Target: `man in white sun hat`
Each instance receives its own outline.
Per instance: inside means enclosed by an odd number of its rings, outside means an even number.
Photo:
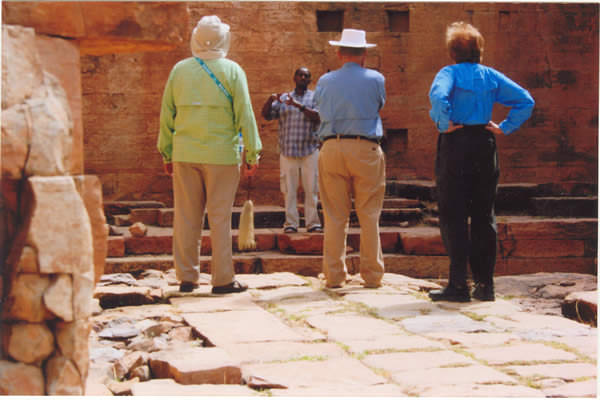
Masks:
[[[367,43],[365,31],[352,29],[344,29],[340,41],[329,41],[330,45],[338,47],[337,55],[342,64],[341,68],[323,75],[319,80],[315,92],[315,102],[318,108],[321,122],[318,132],[322,145],[319,158],[319,185],[324,215],[324,245],[323,268],[327,288],[342,287],[346,277],[346,238],[353,197],[361,229],[360,238],[360,272],[365,287],[374,288],[379,287],[384,273],[384,266],[379,233],[379,222],[385,191],[385,157],[379,144],[383,136],[382,124],[379,112],[384,105],[386,97],[384,76],[378,72],[364,67],[368,48],[377,46]]]
[[[238,64],[225,58],[229,49],[230,39],[229,25],[222,23],[217,16],[203,16],[193,31],[190,44],[193,56],[178,62],[171,71],[164,90],[160,116],[160,127],[157,146],[164,162],[165,171],[173,177],[174,205],[174,226],[173,249],[175,268],[181,292],[192,292],[196,286],[199,275],[198,241],[201,239],[205,209],[209,218],[212,250],[211,264],[212,282],[212,293],[221,294],[246,291],[247,286],[235,280],[232,255],[231,218],[233,204],[240,177],[240,165],[245,158],[246,165],[242,167],[246,175],[253,175],[256,171],[260,151],[262,147],[252,107],[245,73]],[[243,137],[245,155],[241,155],[238,149],[240,131]]]

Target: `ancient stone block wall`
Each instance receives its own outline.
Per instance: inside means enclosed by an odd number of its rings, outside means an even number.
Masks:
[[[231,26],[233,36],[229,57],[240,64],[247,73],[254,108],[265,148],[259,175],[254,181],[252,196],[259,205],[283,202],[279,190],[277,138],[277,122],[265,122],[258,114],[269,93],[293,89],[292,74],[298,66],[305,65],[313,72],[313,89],[319,76],[339,67],[334,50],[326,41],[338,38],[342,26],[367,30],[367,40],[379,44],[368,53],[367,66],[378,69],[385,75],[388,98],[382,114],[386,134],[387,176],[396,179],[432,179],[437,136],[429,117],[428,91],[435,73],[450,61],[443,44],[446,25],[457,20],[466,20],[478,27],[486,39],[484,63],[503,72],[529,90],[537,102],[532,118],[516,134],[498,138],[501,168],[501,183],[550,183],[554,193],[581,193],[597,183],[598,111],[598,4],[520,3],[244,2],[138,3],[96,3],[54,3],[19,6],[4,2],[5,18],[21,18],[39,25],[57,25],[56,19],[69,15],[64,34],[81,42],[85,171],[101,178],[106,200],[154,199],[172,203],[170,179],[162,174],[161,160],[155,147],[162,90],[170,69],[179,59],[189,56],[189,36],[196,21],[203,15],[216,14]],[[493,117],[498,122],[506,113],[505,107],[497,107]],[[238,202],[246,197],[246,182],[241,182]],[[51,18],[39,18],[43,7]]]
[[[0,227],[0,395],[83,395],[88,371],[88,342],[93,290],[103,271],[107,250],[108,229],[102,206],[102,190],[98,177],[71,173],[83,167],[82,147],[73,144],[82,136],[74,134],[77,119],[81,133],[81,119],[73,116],[81,114],[79,76],[79,48],[63,39],[39,35],[31,28],[2,24],[2,109]]]

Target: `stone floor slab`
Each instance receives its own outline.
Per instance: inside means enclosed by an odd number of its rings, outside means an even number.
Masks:
[[[401,323],[408,331],[419,334],[426,334],[434,332],[493,332],[498,330],[490,323],[478,321],[458,313],[449,312],[447,313],[427,315],[404,319]]]
[[[450,366],[467,366],[475,364],[473,360],[461,354],[451,351],[430,351],[426,352],[402,352],[368,355],[362,360],[365,364],[373,368],[382,369],[391,373],[398,373],[416,370],[424,370],[441,367]]]
[[[365,352],[388,351],[424,350],[427,350],[435,349],[440,350],[444,348],[444,345],[439,342],[427,339],[417,335],[398,334],[400,335],[390,335],[378,337],[376,340],[369,339],[363,340],[344,340],[343,343],[351,353],[360,354]]]
[[[524,339],[533,341],[550,340],[557,338],[569,336],[585,336],[591,334],[591,328],[587,325],[576,322],[563,317],[550,315],[545,315],[523,312],[518,312],[509,316],[503,317],[490,316],[485,318],[485,321],[492,323],[499,328],[509,330],[518,335]]]
[[[382,336],[403,333],[399,327],[387,322],[368,316],[347,313],[349,314],[332,314],[311,316],[306,320],[309,325],[319,330],[326,332],[329,340],[338,341],[342,341],[354,339],[374,339]]]
[[[286,287],[282,287],[269,290],[256,290],[252,291],[252,296],[255,301],[263,303],[290,303],[303,302],[308,300],[313,301],[330,299],[330,297],[325,293],[307,286],[290,286]]]
[[[478,359],[483,360],[490,365],[500,365],[510,363],[524,363],[550,361],[563,361],[576,360],[577,356],[572,353],[554,348],[543,344],[535,343],[528,343],[488,348],[473,348],[468,350]]]
[[[85,395],[88,396],[113,396],[113,394],[107,387],[107,386],[102,383],[92,382],[86,382],[85,391]]]
[[[521,307],[517,304],[497,297],[496,301],[490,302],[485,302],[473,300],[469,303],[464,304],[458,303],[441,302],[439,307],[452,310],[452,309],[456,309],[463,313],[471,313],[484,316],[492,315],[497,316],[511,316],[522,311]]]
[[[308,343],[284,341],[280,342],[256,343],[245,343],[239,344],[235,343],[231,343],[223,345],[223,349],[227,351],[233,358],[244,364],[253,363],[264,363],[286,361],[304,359],[311,359],[343,357],[347,356],[344,350],[338,345],[331,343]]]
[[[232,311],[213,313],[189,313],[183,314],[185,321],[194,328],[211,343],[218,346],[234,343],[267,342],[276,341],[303,341],[305,338],[295,332],[276,317],[268,312],[261,309],[252,310]]]
[[[156,303],[163,295],[163,290],[149,287],[129,286],[118,284],[120,285],[99,286],[95,288],[93,296],[94,298],[98,299],[102,308],[112,308],[122,306],[132,306]]]
[[[303,286],[307,285],[307,281],[301,277],[290,272],[275,272],[277,273],[263,274],[237,274],[236,277],[242,282],[248,285],[249,289],[271,289],[286,286]]]
[[[202,313],[226,311],[233,311],[259,309],[259,307],[253,302],[249,293],[246,292],[233,295],[225,296],[203,296],[199,297],[191,296],[175,298],[172,298],[168,301],[181,313]]]
[[[323,361],[297,361],[281,363],[251,364],[244,369],[248,374],[259,377],[271,382],[283,385],[288,388],[316,388],[336,386],[342,388],[349,386],[368,386],[386,383],[385,379],[376,374],[356,359],[347,357],[345,358],[336,358]]]
[[[428,300],[420,299],[415,296],[408,294],[374,294],[362,293],[347,295],[343,298],[348,301],[361,303],[374,310],[380,317],[390,319],[399,319],[441,311],[435,304]]]
[[[498,346],[506,344],[520,342],[520,338],[514,334],[506,333],[488,333],[474,332],[470,333],[452,332],[434,332],[426,335],[429,338],[442,340],[451,345],[457,345],[467,347],[483,347]]]
[[[132,396],[166,396],[170,397],[179,396],[258,396],[260,393],[242,385],[217,385],[211,384],[193,385],[185,385],[179,384],[171,379],[154,379],[149,381],[137,383],[132,386]]]
[[[214,347],[204,347],[182,346],[181,347],[152,353],[149,356],[149,365],[151,369],[153,377],[161,379],[173,379],[178,383],[189,385],[194,384],[242,384],[242,378],[241,369],[238,362],[232,359],[230,355],[223,349]]]
[[[179,289],[179,281],[174,285],[170,284],[164,291],[164,299],[178,298],[201,297],[205,297],[203,298],[214,296],[210,293],[212,288],[209,284],[198,283],[199,287],[194,288],[192,292],[181,292]]]
[[[308,387],[285,389],[274,389],[270,391],[271,395],[275,397],[283,396],[288,397],[296,397],[308,399],[316,397],[333,397],[331,398],[342,397],[353,398],[358,397],[362,398],[385,397],[402,397],[406,396],[399,386],[392,384],[380,384],[367,386],[357,385],[349,385],[347,386],[337,385],[322,387]]]
[[[446,368],[415,369],[395,374],[391,378],[405,390],[412,393],[419,393],[441,385],[480,384],[517,384],[516,380],[508,375],[486,366],[480,365],[471,365],[473,366]]]
[[[525,386],[517,385],[492,384],[488,385],[474,384],[463,384],[461,385],[442,385],[429,388],[419,393],[410,393],[414,396],[425,397],[451,398],[453,397],[478,398],[482,397],[503,398],[507,397],[524,398],[545,397],[542,391]]]
[[[506,367],[506,369],[521,376],[531,378],[558,378],[569,381],[584,377],[596,377],[597,373],[597,365],[586,363],[562,363],[560,364],[547,364],[520,366],[512,366]]]
[[[598,347],[597,328],[590,331],[590,335],[584,336],[574,336],[556,337],[552,338],[553,342],[561,343],[578,352],[594,360],[597,360],[598,354]]]
[[[590,380],[568,383],[564,385],[546,389],[542,389],[546,397],[563,397],[567,398],[586,397],[597,398],[597,388],[598,384],[595,378]]]
[[[402,288],[417,292],[425,290],[440,289],[441,287],[439,284],[426,280],[409,277],[410,276],[394,273],[385,273],[382,281],[384,284],[393,286],[398,288]]]

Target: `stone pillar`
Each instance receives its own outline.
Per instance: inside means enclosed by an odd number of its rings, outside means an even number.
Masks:
[[[102,208],[102,192],[99,180],[94,176],[71,176],[73,153],[73,113],[62,85],[41,61],[36,48],[36,34],[33,29],[12,25],[2,25],[2,115],[1,166],[2,178],[0,202],[0,289],[0,395],[84,395],[89,362],[88,345],[92,297],[95,283],[103,271],[106,254],[108,229]],[[65,76],[80,75],[78,63],[64,63],[72,71],[63,71]]]

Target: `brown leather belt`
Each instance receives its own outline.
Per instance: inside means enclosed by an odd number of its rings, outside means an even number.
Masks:
[[[365,136],[359,135],[334,135],[323,138],[322,142],[332,139],[349,139],[366,140],[375,143],[380,144],[381,140],[376,138],[370,138]]]

